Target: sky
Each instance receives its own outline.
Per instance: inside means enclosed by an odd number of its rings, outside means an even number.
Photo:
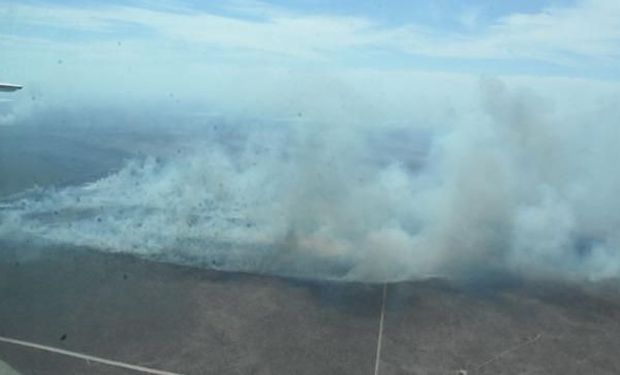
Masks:
[[[42,59],[69,60],[79,53],[81,59],[93,58],[112,63],[165,63],[170,60],[181,60],[195,64],[211,64],[215,63],[313,67],[326,65],[342,67],[390,69],[411,69],[488,74],[520,74],[570,76],[618,80],[620,72],[620,3],[612,0],[556,1],[502,1],[480,0],[464,2],[452,0],[434,1],[341,1],[311,0],[267,2],[244,0],[210,2],[156,1],[137,1],[87,2],[70,0],[45,2],[21,1],[0,1],[0,46],[5,57],[0,60],[5,72],[36,51]]]
[[[242,96],[253,96],[244,105],[282,107],[282,96],[320,96],[327,91],[340,95],[369,95],[368,101],[398,102],[403,92],[418,92],[420,97],[441,89],[447,95],[458,87],[472,86],[480,77],[527,78],[532,85],[543,79],[558,92],[566,91],[562,82],[572,81],[571,91],[581,91],[583,84],[615,86],[620,76],[620,3],[614,0],[491,1],[380,1],[376,0],[344,1],[311,0],[283,1],[226,0],[218,2],[138,0],[100,2],[71,0],[57,1],[0,0],[0,81],[15,82],[26,85],[29,96],[66,101],[87,97],[89,102],[117,99],[124,94],[125,99],[174,97],[186,101],[198,98],[230,107]]]

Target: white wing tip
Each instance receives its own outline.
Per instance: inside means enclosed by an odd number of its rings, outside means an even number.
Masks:
[[[19,90],[23,88],[23,86],[21,85],[12,84],[8,83],[0,83],[0,91],[5,92],[10,92]]]

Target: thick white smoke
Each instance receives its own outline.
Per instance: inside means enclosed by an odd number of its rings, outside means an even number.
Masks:
[[[573,278],[620,277],[619,203],[620,179],[613,162],[620,159],[620,131],[616,128],[617,109],[603,106],[596,109],[556,110],[551,103],[531,92],[510,91],[498,80],[482,80],[480,110],[453,115],[454,122],[435,131],[417,131],[401,127],[391,129],[357,125],[339,117],[336,121],[296,121],[266,128],[240,127],[243,136],[234,140],[223,136],[206,138],[196,142],[189,151],[162,159],[153,157],[133,161],[117,173],[84,186],[69,187],[6,203],[0,214],[0,238],[20,241],[26,239],[138,254],[159,259],[225,269],[350,280],[373,281],[413,279],[433,275],[457,275],[502,270],[528,275]]]

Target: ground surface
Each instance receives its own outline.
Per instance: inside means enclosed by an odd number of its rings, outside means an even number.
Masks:
[[[0,265],[0,335],[139,365],[187,374],[373,374],[382,298],[382,285],[325,283],[210,271],[150,262],[123,255],[104,254],[91,251],[53,249],[25,251],[4,245]],[[379,374],[450,374],[462,369],[471,374],[616,374],[620,372],[617,350],[620,346],[620,298],[611,286],[597,285],[590,288],[544,282],[476,283],[433,280],[388,285]],[[0,344],[0,358],[22,374],[77,373],[124,374],[128,371],[7,344]]]
[[[500,277],[472,280],[426,280],[388,285],[384,304],[383,285],[330,283],[221,272],[157,263],[126,255],[101,253],[88,249],[15,245],[0,238],[0,336],[13,338],[138,365],[187,374],[374,374],[381,312],[385,305],[379,374],[494,374],[620,374],[620,289],[617,282],[580,285],[540,281],[522,281]],[[83,183],[120,168],[127,155],[165,152],[170,139],[126,132],[89,133],[88,126],[80,130],[47,129],[42,126],[29,129],[3,128],[0,134],[0,198],[32,187]],[[135,372],[0,342],[0,359],[22,374],[127,374]],[[13,371],[0,361],[0,371]]]

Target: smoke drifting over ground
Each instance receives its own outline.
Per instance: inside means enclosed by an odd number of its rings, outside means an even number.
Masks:
[[[201,137],[170,147],[171,152],[145,152],[108,176],[83,185],[40,189],[3,201],[0,213],[0,239],[86,247],[105,251],[133,253],[151,258],[230,270],[274,273],[294,276],[367,281],[391,281],[426,277],[431,275],[456,276],[500,270],[530,276],[584,279],[620,276],[619,204],[620,178],[613,163],[620,158],[617,109],[603,106],[556,110],[552,102],[528,91],[508,90],[500,81],[482,80],[480,87],[480,103],[475,110],[451,115],[452,123],[437,127],[419,127],[402,124],[379,127],[359,120],[360,113],[350,115],[357,121],[347,121],[345,114],[329,121],[327,114],[308,118],[302,112],[295,118],[259,126],[233,122],[221,124],[215,118]]]

